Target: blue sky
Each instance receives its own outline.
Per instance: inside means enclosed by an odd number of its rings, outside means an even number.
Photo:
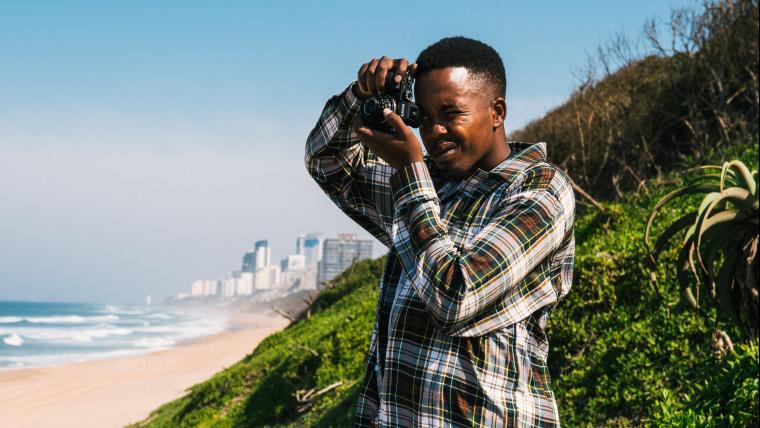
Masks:
[[[376,2],[364,8],[358,2],[146,1],[110,2],[0,2],[0,300],[139,302],[148,290],[158,299],[187,290],[194,279],[215,278],[239,268],[242,254],[255,240],[269,238],[276,261],[293,251],[297,234],[322,231],[328,236],[343,231],[364,233],[343,216],[308,178],[302,164],[303,143],[327,98],[349,85],[362,62],[384,55],[414,59],[420,50],[444,36],[463,35],[485,41],[502,54],[508,74],[508,131],[519,127],[567,98],[577,83],[572,73],[586,63],[586,55],[618,33],[637,38],[646,19],[667,17],[670,9],[693,2],[648,0],[636,1],[456,2],[452,1]]]

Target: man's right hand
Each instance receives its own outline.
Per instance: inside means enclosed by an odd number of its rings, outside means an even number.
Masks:
[[[373,95],[385,92],[385,85],[386,77],[389,71],[393,71],[397,74],[394,79],[397,84],[407,72],[414,74],[417,66],[414,62],[411,66],[405,58],[395,59],[384,56],[379,59],[373,59],[369,62],[362,65],[357,74],[357,83],[354,87],[354,94],[361,99],[365,99]]]

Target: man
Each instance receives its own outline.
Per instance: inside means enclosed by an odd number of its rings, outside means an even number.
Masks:
[[[548,344],[544,331],[549,312],[570,289],[574,249],[574,195],[566,175],[545,160],[545,144],[508,143],[504,126],[506,115],[506,78],[501,58],[489,45],[461,37],[445,38],[423,50],[415,64],[383,57],[362,65],[357,80],[347,90],[329,100],[307,142],[305,162],[310,174],[343,211],[390,248],[382,281],[364,382],[359,398],[356,423],[360,426],[509,426],[532,427],[559,426],[559,418],[546,364]],[[396,113],[385,110],[385,120],[397,133],[388,134],[365,127],[358,114],[362,99],[383,92],[388,71],[416,75],[415,98],[421,110],[420,136],[428,154],[424,156],[418,139]]]

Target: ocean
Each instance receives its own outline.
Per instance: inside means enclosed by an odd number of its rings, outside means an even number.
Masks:
[[[66,363],[134,355],[166,349],[186,341],[221,332],[228,328],[228,315],[195,307],[85,304],[0,301],[0,370],[62,364]]]

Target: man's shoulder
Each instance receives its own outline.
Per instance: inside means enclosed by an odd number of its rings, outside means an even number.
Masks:
[[[556,199],[564,212],[574,216],[575,204],[574,191],[572,185],[572,181],[567,173],[559,166],[547,160],[546,155],[546,144],[542,142],[534,144],[516,143],[509,143],[521,148],[522,156],[519,152],[516,156],[521,156],[520,177],[512,184],[518,186],[512,190],[516,193],[530,194],[535,196],[542,195]]]

